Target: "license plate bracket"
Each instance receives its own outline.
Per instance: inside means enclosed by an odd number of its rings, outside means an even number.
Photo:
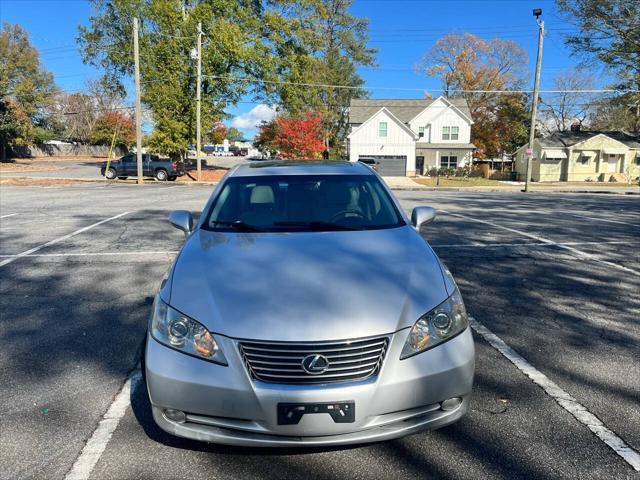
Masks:
[[[295,425],[299,423],[302,417],[306,414],[328,413],[335,423],[351,423],[355,422],[355,401],[339,401],[337,402],[305,403],[278,403],[277,407],[278,421],[278,425]]]

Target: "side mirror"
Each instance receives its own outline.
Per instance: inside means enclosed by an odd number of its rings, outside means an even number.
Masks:
[[[188,235],[193,231],[193,219],[192,215],[189,211],[183,210],[175,210],[170,213],[169,218],[170,223],[176,228],[183,231],[186,237]]]
[[[434,221],[437,215],[435,208],[424,206],[418,206],[413,209],[411,217],[411,221],[414,227],[419,231],[422,226],[430,223]]]

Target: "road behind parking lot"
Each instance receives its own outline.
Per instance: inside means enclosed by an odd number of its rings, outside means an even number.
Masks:
[[[632,467],[478,334],[476,384],[470,415],[451,427],[384,443],[352,448],[297,450],[249,450],[184,441],[164,434],[152,422],[143,385],[135,374],[130,396],[115,396],[136,366],[152,298],[184,237],[166,223],[166,215],[173,207],[200,211],[212,187],[150,184],[142,187],[131,185],[82,185],[44,188],[4,187],[0,191],[0,450],[0,478],[63,478],[70,470],[115,397],[123,401],[124,417],[102,422],[95,457],[83,452],[82,462],[93,459],[88,470],[73,470],[97,478],[387,478],[391,476],[470,478],[508,477],[513,478],[638,478]],[[640,451],[640,197],[612,195],[479,193],[397,191],[405,210],[425,203],[441,210],[437,221],[422,232],[456,277],[471,314],[565,393],[572,396],[632,450]]]

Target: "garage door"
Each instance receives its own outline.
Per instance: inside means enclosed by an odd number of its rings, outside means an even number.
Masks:
[[[406,170],[407,156],[361,156],[360,159],[374,159],[378,166],[378,173],[383,176],[406,176]]]

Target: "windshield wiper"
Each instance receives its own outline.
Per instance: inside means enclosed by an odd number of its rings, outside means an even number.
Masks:
[[[216,225],[228,226],[234,229],[239,231],[252,232],[262,232],[263,230],[254,225],[248,224],[239,220],[234,221],[213,221],[212,223]]]
[[[273,223],[274,226],[292,226],[307,227],[311,229],[320,231],[325,230],[359,230],[361,227],[356,227],[328,222],[320,221],[278,221]]]

